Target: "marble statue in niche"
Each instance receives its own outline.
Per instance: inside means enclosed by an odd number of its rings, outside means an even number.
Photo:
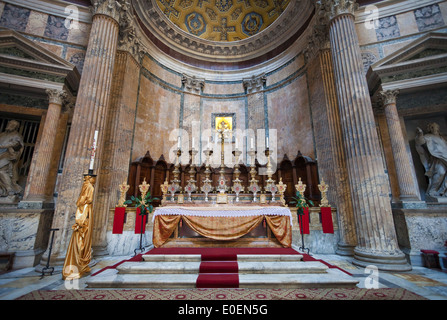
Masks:
[[[426,195],[432,198],[447,198],[447,142],[445,138],[441,136],[439,126],[437,123],[430,123],[427,127],[427,133],[424,134],[423,130],[418,127],[416,130],[415,145],[421,161],[425,169],[425,175],[428,177],[429,181],[428,187],[426,191]]]
[[[13,196],[18,194],[23,190],[17,183],[19,178],[18,169],[18,163],[24,148],[24,143],[23,138],[18,131],[20,124],[18,121],[12,120],[8,122],[8,123],[4,132],[0,133],[0,196],[3,197]]]

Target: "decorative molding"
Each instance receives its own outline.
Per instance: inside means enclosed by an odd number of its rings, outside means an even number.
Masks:
[[[205,83],[205,79],[199,79],[194,76],[191,76],[184,74],[182,76],[182,81],[183,87],[186,92],[190,92],[192,93],[199,94],[203,92],[203,90]]]
[[[313,9],[313,2],[309,0],[298,0],[290,2],[286,9],[276,21],[266,29],[253,36],[242,40],[231,42],[225,42],[213,41],[199,38],[184,31],[173,24],[163,13],[155,3],[155,0],[139,1],[133,0],[132,4],[142,29],[146,29],[145,33],[150,33],[149,37],[154,36],[169,47],[182,54],[190,56],[199,59],[230,62],[251,59],[261,55],[268,51],[276,48],[285,42],[298,31],[299,31],[312,15]]]
[[[135,60],[139,62],[147,52],[146,48],[144,47],[139,39],[141,38],[141,34],[137,31],[135,22],[136,18],[132,11],[131,5],[127,2],[124,2],[120,14],[119,23],[119,27],[118,50],[129,52],[135,59]]]

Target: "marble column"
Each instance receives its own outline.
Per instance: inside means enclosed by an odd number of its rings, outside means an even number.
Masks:
[[[352,201],[350,193],[345,153],[343,147],[343,140],[340,122],[332,60],[329,39],[326,28],[318,23],[314,27],[313,32],[309,39],[308,46],[304,52],[307,59],[310,96],[311,106],[313,111],[313,118],[315,131],[320,133],[315,137],[319,172],[329,186],[330,190],[328,197],[331,205],[336,207],[339,230],[339,239],[336,254],[352,256],[357,242]]]
[[[52,185],[49,180],[50,178],[49,174],[51,169],[53,157],[56,156],[54,152],[55,148],[56,138],[58,131],[59,120],[63,103],[67,96],[66,90],[46,89],[49,99],[49,104],[43,125],[43,129],[39,144],[32,162],[23,199],[19,204],[19,208],[28,208],[39,209],[53,205],[52,195],[54,191],[49,187]]]
[[[389,133],[394,162],[399,188],[399,197],[400,201],[403,205],[409,202],[419,201],[412,174],[409,156],[406,148],[401,125],[396,105],[396,101],[399,90],[388,90],[386,91],[380,91],[380,96],[383,103],[384,112]]]
[[[358,39],[355,28],[355,22],[354,12],[357,7],[354,0],[323,0],[318,2],[318,10],[324,10],[328,22],[335,79],[346,160],[355,220],[356,224],[357,245],[354,251],[353,263],[360,266],[376,265],[380,270],[401,271],[406,271],[411,269],[398,245],[391,208],[389,182],[383,166],[383,161],[370,98],[368,88],[364,74]]]
[[[58,195],[52,227],[60,229],[55,234],[52,252],[52,264],[57,265],[63,264],[67,247],[71,237],[76,209],[76,204],[81,188],[84,174],[88,173],[92,145],[95,131],[99,131],[95,161],[94,173],[97,174],[97,170],[101,165],[101,154],[103,146],[103,139],[105,122],[109,101],[112,78],[118,39],[120,14],[122,7],[121,1],[111,0],[95,0],[92,6],[92,25],[81,79],[65,156],[64,168],[58,190]],[[46,252],[40,264],[48,257]],[[102,177],[97,176],[97,185]]]

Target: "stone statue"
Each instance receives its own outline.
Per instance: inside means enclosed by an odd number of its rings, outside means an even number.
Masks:
[[[18,163],[21,155],[24,149],[24,144],[22,136],[18,132],[20,125],[19,121],[11,120],[8,123],[4,132],[0,133],[0,196],[3,197],[11,196],[19,194],[23,189],[18,184],[19,175],[18,170]]]
[[[426,193],[428,196],[436,198],[443,197],[447,197],[447,142],[445,138],[441,136],[438,123],[430,123],[427,127],[428,133],[424,135],[423,131],[418,127],[416,130],[416,137],[415,139],[416,149],[419,154],[422,163],[425,169],[425,174],[429,180],[429,184]]]

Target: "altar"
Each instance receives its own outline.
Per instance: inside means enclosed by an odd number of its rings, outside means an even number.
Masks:
[[[153,216],[153,243],[155,247],[163,246],[178,228],[184,223],[191,229],[198,234],[209,239],[220,241],[229,241],[238,239],[248,234],[262,224],[264,228],[271,232],[280,245],[284,247],[291,247],[292,241],[292,216],[289,208],[285,207],[275,206],[246,205],[218,206],[207,205],[203,206],[175,206],[159,207],[155,209]],[[265,242],[270,242],[268,236]]]

